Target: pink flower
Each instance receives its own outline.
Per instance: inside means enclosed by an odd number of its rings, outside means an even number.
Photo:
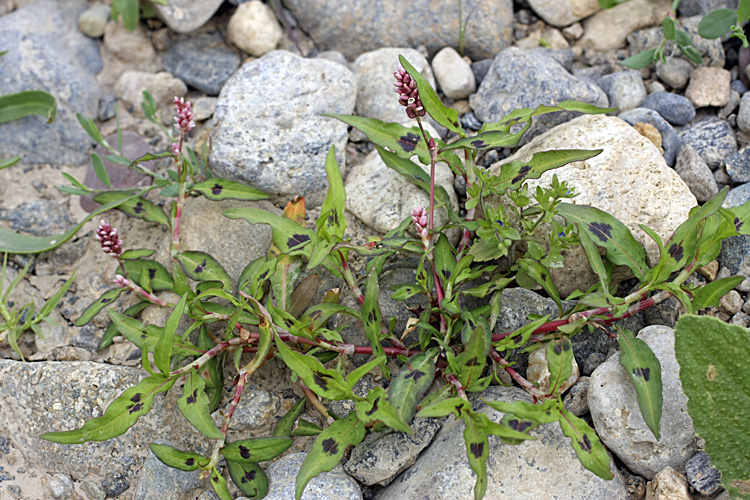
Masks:
[[[399,103],[406,107],[406,113],[409,118],[422,117],[426,114],[420,99],[416,83],[401,65],[398,65],[397,69],[394,75],[396,79],[395,90],[399,95]]]
[[[175,117],[175,124],[183,135],[196,126],[193,120],[193,114],[191,110],[192,105],[189,101],[185,101],[184,98],[179,98],[175,96],[174,99],[174,103],[176,107],[177,113]]]
[[[424,239],[428,234],[428,213],[423,207],[419,206],[414,209],[411,212],[413,223],[415,224],[420,235]]]
[[[97,228],[95,237],[100,243],[103,252],[107,253],[115,258],[119,258],[122,253],[122,247],[123,241],[119,238],[116,227],[115,229],[109,224],[102,220],[101,220],[98,228]]]

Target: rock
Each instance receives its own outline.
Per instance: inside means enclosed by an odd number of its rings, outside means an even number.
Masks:
[[[599,87],[587,80],[574,77],[553,59],[540,52],[528,52],[512,47],[498,54],[477,92],[470,97],[470,105],[479,119],[485,123],[498,121],[501,117],[518,108],[525,107],[535,108],[541,104],[552,105],[565,100],[577,100],[603,107],[609,103],[606,95]],[[543,115],[535,119],[531,128],[523,138],[527,141],[542,130],[570,119],[576,113],[562,112]]]
[[[345,473],[339,464],[334,469],[328,472],[323,472],[308,483],[300,500],[362,500],[362,493],[357,482]],[[269,481],[269,491],[263,500],[286,500],[294,497],[296,476],[305,458],[306,453],[294,453],[285,456],[279,460],[269,465],[266,471]]]
[[[335,145],[340,169],[345,170],[344,154],[347,138],[347,125],[329,117],[322,117],[321,113],[349,113],[353,112],[356,96],[356,85],[353,74],[342,65],[322,59],[303,59],[288,52],[274,51],[259,59],[244,64],[227,82],[220,93],[213,119],[214,127],[211,134],[212,147],[209,158],[212,171],[217,176],[244,181],[286,202],[291,196],[304,195],[309,206],[321,205],[327,191],[328,184],[324,168],[325,158],[331,146]]]
[[[687,462],[685,469],[688,482],[695,490],[704,495],[711,495],[717,492],[722,488],[721,481],[721,474],[716,468],[711,465],[710,457],[704,451],[700,451]]]
[[[177,405],[177,394],[170,393],[166,398],[158,396],[150,413],[144,416],[125,434],[103,442],[91,442],[74,446],[59,444],[37,438],[44,432],[77,429],[92,417],[102,415],[107,405],[128,388],[136,385],[140,379],[147,375],[142,369],[88,362],[53,362],[23,363],[10,360],[0,360],[0,377],[3,381],[3,390],[0,394],[0,435],[12,436],[14,447],[23,450],[28,466],[64,473],[76,481],[87,479],[90,475],[108,478],[104,488],[110,497],[115,490],[121,491],[125,481],[139,469],[149,451],[145,444],[161,437],[169,437],[178,448],[195,450],[202,453],[210,451],[203,439],[181,415]]]
[[[110,10],[110,6],[98,4],[91,7],[80,14],[78,18],[78,28],[82,33],[91,38],[98,38],[103,36],[108,19],[109,21]]]
[[[133,69],[137,68],[142,71],[149,71],[155,69],[156,52],[150,40],[139,23],[134,31],[130,31],[121,24],[114,21],[109,21],[106,26],[103,39],[105,48],[120,61],[134,65]]]
[[[561,2],[553,0],[530,0],[529,4],[533,11],[548,24],[559,27],[564,27],[590,16],[601,9],[597,1],[591,0],[576,0]]]
[[[584,30],[584,35],[578,42],[579,46],[603,52],[615,50],[624,47],[627,36],[636,30],[659,24],[663,18],[667,16],[671,3],[667,0],[659,0],[654,2],[646,0],[633,0],[625,4],[621,4],[606,10],[601,10],[583,22]]]
[[[735,235],[723,241],[721,252],[718,258],[720,263],[729,270],[729,275],[735,276],[740,275],[750,277],[750,236],[746,235]],[[750,290],[750,279],[746,279],[735,288],[744,292]],[[726,209],[732,205],[727,204],[729,196],[723,205]],[[750,188],[750,184],[746,184],[734,190],[746,187]],[[746,193],[750,192],[750,189],[745,189]],[[729,194],[733,194],[731,190]]]
[[[657,129],[650,124],[646,123],[636,123],[633,127],[637,132],[651,141],[657,148],[661,154],[665,154],[662,146],[662,139],[661,135]]]
[[[719,306],[722,311],[728,314],[733,315],[738,312],[741,308],[743,304],[743,300],[739,293],[735,290],[731,290],[721,298],[719,302]]]
[[[660,114],[653,110],[640,107],[619,114],[618,117],[633,126],[642,123],[651,125],[657,129],[661,137],[664,158],[668,166],[674,166],[676,157],[682,146],[682,142],[677,133],[674,129]]]
[[[429,195],[421,188],[411,183],[401,174],[385,166],[377,151],[373,151],[359,164],[352,167],[346,178],[345,189],[347,194],[346,205],[347,209],[368,226],[384,234],[394,228],[418,206],[429,207]],[[458,208],[458,202],[453,186],[454,175],[445,163],[441,162],[436,165],[436,185],[442,185],[448,193],[454,210]],[[435,213],[435,225],[439,226],[449,222],[446,209],[438,209]],[[415,159],[415,163],[428,172],[430,167],[421,164]]]
[[[67,476],[63,474],[55,474],[50,480],[47,485],[54,499],[68,499],[72,497],[74,492],[74,486],[72,480]]]
[[[687,398],[683,392],[679,376],[679,369],[674,352],[674,330],[664,326],[649,326],[639,332],[638,337],[647,343],[661,363],[661,374],[663,389],[663,402],[660,426],[660,439],[656,439],[644,421],[638,406],[636,394],[628,375],[619,362],[620,354],[616,354],[596,369],[591,376],[588,401],[591,414],[597,433],[605,446],[619,457],[630,470],[648,479],[653,479],[665,466],[683,470],[686,462],[695,453],[696,437],[691,418],[687,412]]]
[[[118,99],[116,95],[112,93],[101,96],[99,103],[97,114],[97,118],[101,121],[104,122],[116,117],[117,112],[116,108],[116,104]]]
[[[9,210],[0,210],[0,219],[10,222],[11,229],[20,231],[35,236],[51,236],[64,233],[74,225],[71,221],[67,209],[57,202],[46,200],[40,200],[21,204],[17,207]]]
[[[493,63],[495,58],[488,58],[477,61],[472,62],[471,66],[474,73],[477,85],[481,84]]]
[[[671,467],[666,467],[647,485],[646,494],[646,500],[691,500],[686,481],[683,476]]]
[[[133,498],[135,500],[147,500],[157,498],[161,500],[182,500],[185,494],[201,486],[205,482],[200,479],[200,470],[184,471],[167,466],[156,457],[150,450],[141,470]],[[174,446],[168,439],[159,439],[154,442],[158,444]]]
[[[283,37],[284,33],[271,7],[258,0],[254,0],[239,5],[231,17],[227,26],[227,34],[231,42],[241,49],[256,57],[260,57],[275,49]]]
[[[217,95],[224,84],[240,64],[240,57],[223,43],[223,38],[219,32],[215,31],[202,33],[179,37],[171,49],[162,56],[163,65],[165,69],[191,87],[211,95]]]
[[[280,410],[280,400],[278,396],[265,390],[256,390],[248,389],[237,407],[235,414],[230,424],[229,430],[238,431],[256,430],[261,429],[273,421],[273,416]],[[224,419],[224,416],[219,409],[212,414],[215,424],[220,428]]]
[[[480,130],[483,124],[476,116],[472,111],[461,116],[460,119],[461,125],[465,128],[476,131]]]
[[[738,4],[738,0],[682,0],[678,7],[678,14],[681,16],[703,16],[711,12],[720,8],[725,8],[736,9]]]
[[[709,167],[713,169],[718,167],[724,159],[734,154],[737,150],[737,144],[734,133],[730,125],[726,122],[715,117],[709,116],[692,125],[688,128],[680,132],[680,137],[684,144],[689,144],[697,151]]]
[[[104,490],[98,485],[92,481],[84,481],[81,488],[88,500],[106,500],[106,494]]]
[[[542,30],[534,31],[524,38],[516,41],[514,45],[519,48],[526,50],[537,49],[548,51],[569,50],[570,44],[560,31],[552,27],[548,27]]]
[[[637,225],[644,224],[656,231],[662,239],[667,240],[677,226],[687,219],[689,210],[696,204],[694,197],[676,173],[668,167],[654,145],[619,118],[602,115],[586,115],[561,125],[534,139],[512,156],[492,166],[491,173],[498,173],[502,164],[515,160],[529,159],[534,152],[558,149],[590,149],[605,148],[601,154],[583,162],[576,162],[545,173],[540,179],[528,181],[530,192],[534,191],[537,185],[550,185],[553,174],[574,188],[578,196],[571,201],[576,204],[594,206],[611,214],[626,225],[640,243],[644,245],[649,261],[655,263],[658,258],[658,247]],[[560,282],[565,283],[566,279],[560,278]]]
[[[734,183],[743,183],[750,182],[750,148],[746,147],[725,159],[725,167],[728,174]]]
[[[85,1],[58,2],[51,0],[38,0],[0,17],[0,47],[9,51],[0,58],[0,96],[32,89],[46,91],[57,97],[57,116],[50,125],[44,117],[35,115],[0,125],[0,158],[8,158],[23,153],[22,164],[79,165],[87,161],[91,140],[77,122],[76,112],[88,117],[96,116],[100,89],[93,75],[102,68],[102,61],[95,42],[79,32],[67,28],[75,25],[78,15],[89,6]]]
[[[548,368],[548,364],[545,347],[541,346],[530,355],[528,359],[528,366],[526,372],[526,376],[527,380],[543,391],[549,392],[549,387],[551,375]],[[559,386],[561,394],[565,392],[578,380],[579,374],[578,366],[574,357],[571,361],[571,373],[567,380],[563,381]]]
[[[712,67],[699,67],[694,69],[691,75],[690,82],[685,92],[685,96],[693,103],[696,108],[711,106],[723,107],[728,103],[730,96],[730,90],[731,75],[729,71],[722,68]]]
[[[380,0],[369,3],[363,3],[357,0],[343,0],[333,3],[323,0],[290,0],[285,3],[302,30],[307,33],[321,50],[336,49],[352,60],[362,53],[384,47],[413,47],[423,43],[432,55],[445,46],[459,47],[459,22],[457,8],[437,8],[428,0],[415,0],[405,3],[398,0]],[[512,43],[513,5],[512,0],[498,0],[491,2],[480,2],[475,0],[463,2],[464,21],[471,11],[464,41],[464,54],[475,60],[492,57]],[[356,38],[350,35],[356,32]]]
[[[750,93],[745,93],[741,98],[739,111],[737,117],[737,124],[738,128],[744,132],[750,132]]]
[[[588,401],[587,403],[590,377],[580,377],[574,386],[573,385],[563,399],[564,407],[575,415],[580,417],[588,413]]]
[[[647,93],[651,94],[652,93],[658,92],[662,92],[666,91],[666,87],[660,82],[655,80],[653,80],[645,84],[646,85]]]
[[[674,169],[682,179],[699,202],[704,202],[708,200],[718,193],[718,187],[710,169],[691,145],[686,145],[681,148]]]
[[[194,103],[192,110],[194,114],[194,120],[197,122],[205,121],[212,117],[216,107],[217,98],[213,97],[199,97]]]
[[[682,89],[686,87],[693,69],[692,65],[686,60],[679,57],[668,57],[666,64],[660,61],[656,61],[656,74],[659,79],[674,89]]]
[[[341,52],[333,50],[324,51],[319,53],[314,57],[321,58],[336,62],[345,66],[348,68],[349,66],[349,62],[346,58]]]
[[[750,183],[746,183],[736,187],[729,190],[727,197],[722,205],[724,208],[737,207],[745,203],[750,200]]]
[[[180,33],[188,33],[197,30],[210,20],[213,15],[218,9],[222,3],[222,0],[171,0],[165,5],[161,5],[157,3],[151,4],[157,15],[174,31]]]
[[[600,80],[599,85],[609,98],[609,106],[618,108],[621,111],[626,111],[638,107],[646,98],[646,90],[640,72],[632,70],[630,71],[624,71],[603,76]]]
[[[369,434],[362,443],[352,450],[351,456],[344,466],[344,470],[360,482],[366,485],[387,485],[399,474],[413,464],[423,449],[428,446],[442,425],[442,419],[424,418],[415,418],[411,425],[413,432],[412,436],[401,432],[388,430],[381,432]]]
[[[679,126],[687,124],[695,118],[695,109],[690,100],[680,95],[667,92],[655,92],[647,96],[640,107],[645,108],[652,109],[656,111],[671,124]]]
[[[404,108],[398,101],[398,96],[394,91],[394,73],[399,63],[398,55],[403,55],[428,81],[435,88],[436,84],[432,71],[425,57],[415,49],[401,48],[384,48],[362,54],[352,63],[351,68],[357,81],[357,94],[356,111],[359,116],[378,119],[388,122],[395,122],[400,123],[409,121]]]
[[[484,500],[512,499],[517,500],[548,498],[605,499],[626,499],[627,495],[624,482],[612,464],[615,479],[607,482],[595,476],[580,464],[567,438],[562,433],[558,423],[541,425],[530,433],[538,439],[525,441],[517,446],[503,445],[497,436],[489,436],[489,458],[487,462],[488,483]],[[392,483],[376,495],[376,500],[407,500],[422,498],[440,500],[472,497],[476,478],[468,462],[463,434],[464,422],[451,416],[428,448],[422,453],[413,466],[403,473]],[[515,387],[492,386],[479,395],[486,400],[499,400],[507,402],[532,400],[525,392]],[[471,400],[476,411],[487,414],[492,421],[499,422],[503,415],[480,402],[475,395]]]
[[[144,90],[150,91],[157,105],[157,109],[162,123],[168,124],[174,115],[174,106],[173,101],[174,97],[184,97],[187,93],[187,87],[183,81],[166,72],[160,72],[155,74],[135,71],[125,71],[119,78],[115,86],[115,91],[125,103],[129,104],[129,111],[138,116],[143,116],[141,105]]]
[[[476,82],[470,65],[451,47],[445,47],[435,55],[432,61],[432,68],[442,91],[446,97],[454,100],[467,98],[476,91]]]
[[[683,29],[690,37],[695,48],[702,56],[704,65],[709,66],[723,67],[725,63],[725,56],[721,41],[720,39],[707,40],[701,37],[698,32],[698,26],[702,17],[700,16],[684,18],[680,20]],[[629,51],[631,56],[639,53],[645,50],[656,48],[662,43],[663,37],[663,29],[660,27],[652,27],[633,32],[628,38]],[[652,24],[660,24],[660,20],[659,22]]]
[[[583,36],[584,32],[583,26],[578,22],[568,26],[562,30],[562,34],[566,37],[565,38],[571,42],[578,40]]]
[[[717,115],[720,119],[727,120],[735,120],[736,125],[736,115],[732,116],[736,109],[737,110],[740,104],[741,98],[740,94],[734,90],[730,90],[730,95],[729,100],[725,106],[720,109]]]

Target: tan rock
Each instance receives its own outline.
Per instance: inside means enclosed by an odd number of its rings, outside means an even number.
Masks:
[[[258,0],[254,0],[239,5],[229,21],[227,28],[227,33],[230,41],[238,47],[256,57],[260,57],[275,49],[283,36],[283,32],[271,8]]]
[[[694,69],[691,75],[689,83],[684,95],[691,101],[696,108],[711,106],[723,107],[728,104],[731,94],[731,75],[729,71],[722,68],[708,66],[710,67],[699,67]]]
[[[150,68],[156,56],[155,50],[150,40],[139,24],[134,31],[130,31],[121,24],[110,20],[105,27],[103,40],[105,48],[113,55],[122,62],[142,65],[144,69]]]
[[[583,22],[584,30],[584,35],[579,42],[580,46],[604,52],[619,49],[625,45],[627,36],[636,30],[660,24],[663,18],[667,16],[671,6],[671,0],[631,0],[607,10],[601,10]]]
[[[142,91],[147,90],[152,94],[157,104],[157,108],[164,123],[169,123],[169,118],[173,113],[172,101],[175,96],[182,97],[187,94],[187,85],[167,72],[161,72],[156,74],[133,71],[126,71],[120,77],[115,86],[115,93],[135,110],[135,114],[142,115],[141,103],[143,99]]]
[[[686,479],[679,473],[671,467],[667,467],[654,477],[652,481],[648,483],[646,491],[646,500],[691,500]]]
[[[544,345],[531,354],[528,359],[528,365],[526,373],[526,377],[532,384],[537,385],[540,390],[548,392],[549,390],[551,375]],[[574,357],[571,361],[571,366],[572,370],[570,376],[560,384],[560,393],[563,393],[577,382],[579,377],[579,368]]]
[[[536,14],[543,19],[549,24],[559,27],[564,27],[589,16],[600,10],[601,8],[596,0],[530,0],[529,4]]]

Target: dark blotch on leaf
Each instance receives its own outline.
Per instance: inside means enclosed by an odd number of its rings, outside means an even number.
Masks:
[[[479,149],[487,148],[489,146],[482,140],[475,140],[471,142],[471,144],[472,146]]]
[[[638,378],[643,378],[644,381],[648,382],[650,379],[650,369],[648,368],[641,368],[637,367],[633,369],[633,375]]]
[[[323,379],[322,377],[317,374],[314,374],[313,381],[314,379],[315,384],[319,386],[322,390],[327,390],[328,388],[327,384]]]
[[[409,152],[414,151],[419,141],[419,136],[413,133],[409,132],[407,135],[400,137],[401,146],[405,152]]]
[[[217,183],[211,189],[212,194],[218,196],[223,190],[223,186]]]
[[[422,377],[426,375],[426,373],[418,370],[415,370],[405,376],[405,380],[411,378],[416,382]]]
[[[470,450],[471,454],[475,456],[475,458],[479,458],[482,456],[484,447],[484,443],[471,443],[470,446]]]
[[[567,339],[564,339],[562,343],[562,345],[563,351],[567,351],[566,352],[571,350],[572,346],[571,342]]]
[[[143,207],[143,203],[139,201],[140,202],[137,202],[133,210],[135,214],[140,214],[146,211],[145,210]]]
[[[195,459],[193,458],[189,458],[185,460],[185,465],[188,466],[193,466],[195,461]]]
[[[132,402],[136,403],[141,401],[142,397],[142,393],[137,393],[129,400]]]
[[[154,268],[149,268],[147,269],[149,276],[149,278],[153,280],[155,278],[156,272],[157,270]]]
[[[677,262],[681,261],[683,256],[683,249],[682,245],[672,244],[669,249],[668,252]]]
[[[583,438],[579,443],[582,449],[587,452],[591,452],[592,448],[592,445],[590,439],[588,435],[584,434]]]
[[[368,322],[373,323],[376,321],[376,317],[374,311],[370,311],[368,315]]]
[[[517,431],[522,432],[526,431],[528,429],[532,426],[532,422],[522,420],[514,419],[509,421],[510,427]]]
[[[239,446],[240,456],[245,459],[249,459],[250,457],[250,452],[248,448],[244,446],[241,445]]]
[[[471,358],[466,362],[466,366],[472,367],[474,366],[478,366],[480,363],[477,357],[476,356]]]
[[[290,237],[287,242],[287,246],[290,248],[297,246],[305,242],[309,241],[309,236],[305,234],[295,234]]]
[[[102,298],[101,301],[102,304],[106,304],[113,301],[115,299],[111,298]]]
[[[197,400],[198,390],[196,389],[191,396],[189,396],[186,400],[187,404],[192,404],[196,403]]]
[[[516,184],[522,182],[531,170],[530,166],[526,165],[521,168],[518,175],[512,179],[511,183]]]
[[[739,218],[735,218],[734,220],[734,224],[737,231],[739,231],[742,226],[743,226],[744,222],[742,222]]]
[[[249,482],[254,480],[256,475],[256,471],[254,470],[250,470],[252,471],[246,471],[243,476],[241,480],[242,484],[243,483]]]
[[[196,274],[200,274],[201,273],[204,271],[207,264],[207,262],[205,258],[202,263],[197,265],[194,271]]]
[[[611,237],[612,227],[610,224],[597,222],[589,223],[589,229],[599,240],[603,242],[607,242]]]
[[[561,345],[559,343],[555,343],[553,350],[556,353],[554,354],[560,355],[562,351]]]
[[[212,477],[212,481],[218,483],[219,479],[218,480],[218,476],[214,475]]]
[[[368,416],[372,416],[379,408],[379,400],[375,400],[373,404],[372,409],[364,413]]]
[[[332,456],[336,454],[338,450],[338,445],[336,441],[332,438],[328,438],[321,443],[324,452]]]
[[[129,413],[132,414],[137,412],[141,410],[142,408],[142,403],[138,403],[134,405],[129,409]]]

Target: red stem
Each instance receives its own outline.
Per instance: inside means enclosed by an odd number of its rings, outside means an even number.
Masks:
[[[246,382],[247,376],[247,372],[240,372],[236,386],[234,397],[228,408],[221,430],[222,434],[226,435],[229,429],[229,424],[232,418],[233,414],[241,399],[242,393]]]

